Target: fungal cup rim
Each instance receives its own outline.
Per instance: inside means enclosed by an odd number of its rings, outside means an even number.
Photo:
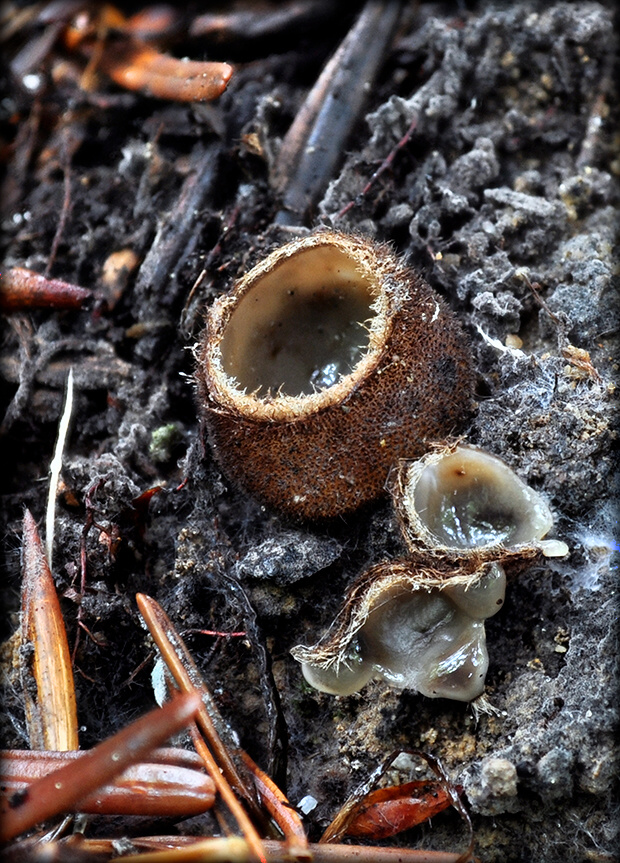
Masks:
[[[393,326],[392,315],[391,280],[384,278],[387,265],[380,255],[375,256],[375,270],[370,267],[368,249],[362,246],[363,240],[326,232],[309,236],[277,248],[236,282],[228,293],[216,298],[207,312],[207,333],[199,358],[210,387],[220,405],[257,421],[298,421],[342,402],[366,380],[380,363]],[[369,306],[372,316],[364,323],[368,340],[360,357],[350,372],[342,376],[332,385],[311,393],[296,395],[269,392],[258,395],[243,388],[224,368],[221,346],[227,328],[240,303],[268,276],[277,271],[278,267],[307,254],[318,252],[328,245],[353,261],[355,271],[359,273],[373,299]]]
[[[421,559],[388,560],[374,565],[353,583],[338,614],[329,627],[313,645],[298,644],[291,649],[291,653],[297,661],[325,669],[336,668],[346,660],[349,647],[367,622],[370,615],[384,603],[393,601],[398,595],[411,595],[421,592],[429,593],[459,586],[467,590],[479,584],[495,563],[482,561],[471,569],[463,568],[454,572],[452,567],[445,573],[423,566]],[[456,602],[450,598],[450,603],[456,606]]]

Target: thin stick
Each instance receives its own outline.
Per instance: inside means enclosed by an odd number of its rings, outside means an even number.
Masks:
[[[50,467],[50,479],[46,515],[46,555],[49,566],[52,567],[52,559],[54,535],[55,507],[64,449],[68,432],[73,406],[73,370],[71,366],[68,373],[66,391],[65,402],[59,425],[58,434],[53,458]]]
[[[370,190],[379,177],[391,166],[398,152],[408,144],[416,129],[418,121],[417,113],[413,118],[407,130],[373,174],[356,198],[348,203],[338,212],[337,217],[342,218],[355,206],[360,203]]]
[[[260,814],[260,810],[239,774],[231,758],[219,737],[206,707],[201,703],[197,716],[197,722],[215,753],[215,757],[194,726],[191,730],[194,743],[218,790],[246,837],[254,855],[261,860],[266,859],[261,840],[250,819],[236,797],[231,786],[235,787],[240,795]],[[155,600],[143,594],[137,594],[136,598],[139,609],[170,673],[181,690],[185,692],[197,692],[203,697],[207,696],[211,700],[210,692],[202,681],[190,655],[167,615]],[[187,673],[186,661],[194,674]],[[198,676],[198,681],[193,680],[191,676]]]
[[[451,852],[415,849],[346,845],[339,844],[327,845],[313,843],[309,845],[312,863],[461,863],[461,855]],[[243,840],[237,837],[231,837],[226,839],[208,839],[183,842],[164,850],[132,855],[123,858],[123,863],[202,863],[202,861],[224,861],[224,863],[249,863],[249,848]],[[287,844],[276,840],[265,840],[266,863],[290,863],[290,856]],[[186,839],[186,837],[169,837],[172,844],[177,839]],[[140,848],[143,840],[135,839],[135,845]]]
[[[326,187],[342,157],[345,145],[367,95],[368,87],[372,85],[391,39],[400,15],[400,3],[386,0],[367,0],[356,21],[319,76],[283,140],[272,179],[274,186],[282,195],[282,208],[275,218],[275,223],[287,225],[300,225],[305,223],[313,206]]]
[[[64,189],[63,202],[60,217],[50,251],[44,275],[49,279],[53,265],[55,261],[60,243],[65,230],[67,221],[71,207],[71,158],[69,136],[70,134],[68,126],[65,126],[62,137],[63,184]],[[68,118],[65,114],[66,120],[71,121],[72,112],[69,112]]]

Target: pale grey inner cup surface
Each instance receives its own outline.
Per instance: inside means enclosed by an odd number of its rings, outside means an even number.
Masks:
[[[291,396],[308,395],[331,386],[353,369],[368,349],[369,339],[367,323],[375,314],[371,308],[374,298],[370,279],[361,276],[348,256],[339,250],[320,247],[306,250],[286,261],[260,280],[245,294],[231,316],[222,340],[221,349],[224,370],[244,390],[261,396],[280,393]]]
[[[497,457],[471,449],[461,448],[434,464],[429,464],[422,472],[415,485],[414,503],[417,514],[429,532],[447,547],[472,548],[501,543],[509,547],[543,537],[551,525],[551,515],[540,495],[525,485],[515,473]]]

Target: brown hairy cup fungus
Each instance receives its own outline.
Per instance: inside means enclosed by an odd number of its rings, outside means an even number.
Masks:
[[[524,483],[503,460],[476,447],[455,444],[435,450],[417,461],[401,461],[392,490],[393,500],[399,515],[405,539],[413,552],[424,548],[430,553],[470,556],[487,559],[501,557],[500,548],[513,552],[536,550],[549,557],[566,555],[569,551],[564,541],[543,539],[553,525],[552,513],[542,496]]]
[[[325,638],[312,647],[298,646],[291,652],[301,663],[304,676],[313,687],[330,694],[348,695],[360,689],[375,675],[396,688],[417,690],[428,697],[442,697],[469,702],[483,692],[488,663],[484,619],[496,613],[503,604],[506,582],[503,569],[494,563],[484,564],[478,572],[464,573],[448,580],[439,573],[420,570],[406,561],[382,563],[373,568],[353,585],[340,615]]]
[[[217,460],[228,476],[274,508],[305,518],[325,518],[349,511],[381,493],[391,466],[400,458],[416,458],[434,441],[453,433],[469,417],[473,404],[474,373],[468,343],[454,315],[421,277],[400,262],[386,245],[329,231],[321,231],[289,243],[271,253],[233,286],[229,294],[217,299],[208,311],[204,335],[197,351],[197,380],[204,427]]]

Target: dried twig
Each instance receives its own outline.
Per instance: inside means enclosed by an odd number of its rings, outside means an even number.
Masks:
[[[393,0],[368,0],[356,22],[325,67],[310,92],[283,140],[272,179],[275,187],[282,195],[282,208],[275,218],[277,225],[303,225],[308,217],[312,206],[327,186],[343,153],[345,145],[382,60],[400,15],[400,3]]]
[[[59,247],[64,233],[71,208],[71,165],[72,151],[78,148],[79,138],[71,141],[70,136],[70,111],[69,116],[62,119],[66,124],[61,137],[61,148],[63,171],[63,201],[58,222],[48,257],[44,275],[49,278],[53,266],[55,262]]]
[[[335,4],[330,0],[297,0],[271,8],[265,8],[257,5],[255,9],[250,6],[239,11],[233,10],[216,13],[206,13],[196,16],[191,23],[188,33],[194,37],[211,37],[221,42],[255,40],[278,36],[282,38],[290,38],[293,33],[306,32],[309,27],[316,27],[318,23],[322,23],[335,12]]]
[[[239,836],[225,839],[208,839],[198,840],[192,837],[171,837],[138,838],[132,841],[137,848],[163,849],[124,857],[122,863],[202,863],[206,861],[220,861],[224,863],[248,863],[251,859],[248,845]],[[463,863],[461,855],[449,852],[416,849],[376,847],[357,845],[328,845],[311,843],[309,847],[312,863]],[[264,840],[266,863],[290,863],[291,858],[286,844],[276,840]],[[90,841],[85,847],[92,847]]]
[[[360,203],[370,190],[379,177],[392,165],[397,154],[401,150],[409,143],[417,127],[418,121],[418,116],[414,115],[412,121],[404,134],[387,156],[373,173],[368,181],[354,200],[348,202],[338,213],[338,218],[342,218],[355,206]]]
[[[212,195],[220,164],[215,147],[206,147],[198,143],[191,154],[189,169],[177,199],[171,209],[163,215],[150,248],[146,254],[137,274],[134,288],[143,323],[149,320],[160,320],[169,310],[173,310],[180,297],[186,290],[183,280],[177,276],[187,259],[195,250],[199,235],[197,227]]]

